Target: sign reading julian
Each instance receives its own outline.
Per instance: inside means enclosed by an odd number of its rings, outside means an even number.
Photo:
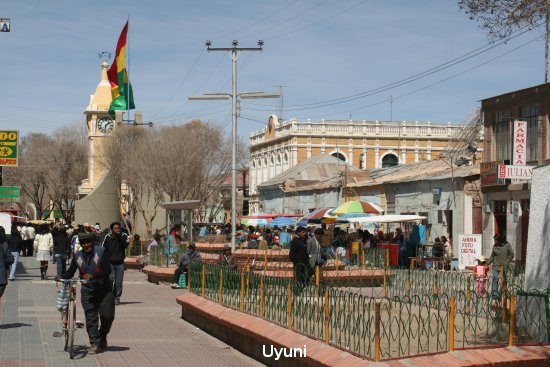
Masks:
[[[522,121],[516,120],[514,121],[513,144],[513,160],[512,165],[526,165],[526,139],[527,121]]]

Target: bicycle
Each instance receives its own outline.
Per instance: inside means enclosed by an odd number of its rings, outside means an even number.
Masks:
[[[62,336],[64,337],[64,350],[69,352],[70,359],[74,359],[74,340],[75,326],[82,327],[76,320],[76,290],[78,282],[83,281],[78,279],[61,279],[62,286],[59,292],[57,302],[57,307],[61,312],[62,332],[58,335],[54,334],[54,336]]]

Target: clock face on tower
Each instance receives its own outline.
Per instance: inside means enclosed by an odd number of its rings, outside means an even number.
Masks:
[[[107,117],[103,117],[98,120],[97,125],[99,130],[104,133],[108,133],[112,131],[114,126],[114,124],[113,120]]]

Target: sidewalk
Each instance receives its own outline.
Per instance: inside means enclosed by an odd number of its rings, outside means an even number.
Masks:
[[[84,328],[78,329],[75,335],[75,345],[78,349],[75,359],[71,361],[68,354],[63,351],[63,339],[51,335],[60,329],[60,316],[56,308],[56,289],[54,280],[41,281],[38,263],[34,258],[20,257],[17,279],[9,283],[5,293],[0,301],[0,367],[9,366],[109,366],[113,367],[126,366],[136,367],[145,366],[160,366],[164,367],[179,366],[262,366],[262,364],[242,354],[220,341],[181,319],[181,306],[177,304],[175,298],[186,290],[173,290],[167,285],[154,285],[146,281],[146,275],[136,270],[125,271],[124,287],[120,305],[116,307],[116,314],[112,329],[108,338],[109,346],[104,354],[92,355],[86,354],[89,341]],[[51,262],[47,273],[52,280],[55,274],[55,267]],[[77,319],[85,320],[79,302]]]

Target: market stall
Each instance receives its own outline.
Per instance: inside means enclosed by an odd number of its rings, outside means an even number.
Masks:
[[[415,215],[394,215],[390,214],[388,215],[375,215],[359,217],[352,217],[348,219],[349,222],[358,225],[365,226],[371,224],[377,225],[395,223],[399,224],[412,223],[419,223],[427,217]],[[378,248],[387,249],[389,252],[389,264],[392,266],[398,266],[399,262],[399,247],[397,243],[385,242],[377,242],[376,247]]]

